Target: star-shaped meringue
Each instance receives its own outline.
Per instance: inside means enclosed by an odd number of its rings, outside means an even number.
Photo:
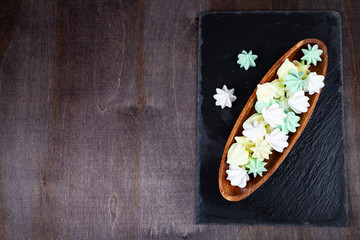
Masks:
[[[282,126],[281,125],[282,132],[283,130],[286,134],[290,132],[296,133],[296,128],[300,126],[299,121],[300,121],[300,117],[295,114],[295,113],[291,111],[287,113],[287,116],[284,120],[284,122]]]
[[[250,141],[254,142],[258,140],[262,140],[266,133],[266,128],[265,130],[264,122],[259,122],[255,119],[254,118],[251,122],[247,121],[243,124],[243,130],[242,134],[247,137]]]
[[[312,95],[315,93],[319,93],[320,89],[324,87],[325,83],[324,85],[323,79],[324,81],[324,76],[322,75],[317,75],[317,73],[315,72],[311,72],[305,81],[304,90],[305,92],[309,92],[310,95]]]
[[[258,175],[263,176],[263,172],[266,172],[267,170],[264,166],[268,164],[265,162],[263,162],[253,158],[250,158],[250,162],[244,166],[249,169],[248,172],[248,174],[250,174],[252,173],[255,178]]]
[[[242,165],[246,164],[249,160],[249,154],[250,154],[248,150],[245,149],[247,148],[243,145],[239,143],[233,143],[229,149],[227,155],[227,163],[230,164],[238,165]]]
[[[286,85],[285,89],[291,93],[298,92],[296,91],[301,91],[305,83],[302,79],[304,72],[297,72],[294,70],[290,70],[288,74],[284,76],[285,82],[284,80],[285,87]]]
[[[271,150],[272,147],[271,146],[268,142],[269,141],[264,140],[260,140],[260,141],[255,142],[255,146],[250,149],[253,151],[252,156],[253,158],[257,158],[260,161],[264,161],[264,159],[269,159],[269,155],[272,153]]]
[[[244,136],[236,136],[235,139],[236,143],[238,143],[246,147],[244,148],[249,151],[250,151],[250,148],[254,146],[254,143],[252,142]]]
[[[257,85],[257,89],[256,94],[258,101],[262,102],[267,103],[276,96],[276,91],[275,93],[276,88],[270,83],[263,83],[265,84],[261,84]]]
[[[275,151],[279,152],[283,152],[283,149],[289,145],[287,141],[288,140],[288,136],[284,132],[277,128],[270,132],[272,133],[266,135],[265,138],[275,150]]]
[[[289,98],[288,103],[290,107],[296,114],[300,114],[306,112],[307,112],[309,106],[310,106],[308,102],[309,98],[307,97],[303,91],[300,91],[295,93]]]
[[[229,170],[226,170],[227,176],[227,178],[225,179],[229,180],[231,185],[233,186],[237,186],[241,188],[244,188],[249,180],[250,180],[249,176],[244,168],[238,167],[240,166],[230,164],[229,166]]]
[[[213,95],[213,97],[216,101],[215,105],[217,106],[221,106],[222,110],[223,109],[226,107],[232,108],[232,102],[234,102],[237,98],[234,94],[234,89],[230,89],[230,91],[225,84],[222,89],[218,88],[216,88],[216,93],[218,94]]]
[[[283,121],[283,119],[287,116],[284,112],[284,109],[279,106],[279,104],[275,103],[270,106],[262,109],[262,114],[264,118],[265,122],[267,122],[271,127],[275,127],[279,125],[282,125]]]
[[[252,50],[248,51],[250,52],[248,54],[244,49],[241,54],[238,55],[238,59],[237,63],[240,65],[240,69],[242,67],[246,70],[250,69],[248,68],[250,67],[254,67],[256,66],[255,61],[256,60],[258,56],[254,54],[252,54]]]
[[[317,61],[322,61],[322,58],[321,60],[320,56],[323,52],[323,50],[319,49],[318,50],[318,46],[316,43],[312,48],[310,44],[308,44],[308,49],[301,49],[304,54],[304,55],[301,59],[301,60],[305,60],[307,65],[311,64],[311,63],[316,66],[317,65]]]

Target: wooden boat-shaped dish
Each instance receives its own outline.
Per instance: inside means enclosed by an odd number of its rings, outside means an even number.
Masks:
[[[226,170],[228,170],[229,166],[226,162],[228,150],[235,141],[235,136],[242,136],[243,127],[242,126],[245,120],[256,112],[254,107],[256,102],[256,88],[242,111],[234,126],[226,143],[219,170],[219,188],[221,193],[224,198],[230,201],[239,201],[247,197],[262,185],[277,169],[284,160],[300,136],[307,124],[311,116],[319,97],[320,93],[316,93],[312,95],[308,95],[310,105],[307,112],[300,115],[300,125],[295,133],[289,134],[289,138],[288,140],[289,146],[281,153],[275,151],[271,154],[266,166],[267,172],[264,172],[263,176],[258,176],[254,179],[252,175],[245,188],[240,188],[237,186],[232,186],[229,180],[226,180],[227,175]],[[315,72],[319,75],[326,75],[328,60],[327,48],[323,42],[317,39],[306,39],[299,42],[281,57],[266,74],[260,82],[259,84],[261,84],[272,81],[276,78],[276,74],[278,69],[287,58],[291,61],[296,60],[300,61],[300,60],[303,55],[301,49],[307,49],[308,44],[312,45],[317,44],[323,52],[321,56],[322,61],[317,63],[317,66],[311,65],[309,69],[311,72]]]

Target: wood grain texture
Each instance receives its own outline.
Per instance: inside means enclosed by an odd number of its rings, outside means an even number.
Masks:
[[[360,2],[355,0],[331,1],[320,0],[315,3],[309,0],[275,1],[223,1],[217,0],[179,1],[124,1],[118,0],[96,1],[47,1],[21,0],[8,5],[3,1],[0,5],[0,134],[0,239],[261,239],[360,239],[360,132],[359,91],[360,53],[358,46],[360,39]],[[195,171],[197,56],[197,30],[194,26],[194,20],[201,11],[228,10],[337,10],[342,15],[343,43],[346,148],[349,200],[350,228],[199,225],[195,225]]]

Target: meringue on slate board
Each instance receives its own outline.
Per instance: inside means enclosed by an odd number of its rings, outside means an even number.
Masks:
[[[234,94],[235,89],[231,89],[229,90],[225,84],[222,89],[218,88],[216,88],[216,94],[212,96],[216,101],[216,106],[221,106],[222,110],[223,109],[226,107],[232,108],[232,102],[234,102],[237,98]]]
[[[311,108],[310,115],[312,112],[315,106],[310,106],[310,99],[307,94],[312,95],[319,92],[324,85],[324,76],[319,74],[326,74],[327,58],[326,54],[326,65],[320,64],[323,68],[321,72],[311,72],[312,67],[310,66],[317,62],[321,61],[317,44],[307,46],[306,57],[290,60],[285,57],[275,70],[268,70],[273,77],[272,81],[265,78],[257,87],[256,94],[257,102],[251,102],[257,113],[252,115],[242,123],[242,132],[243,136],[232,136],[239,119],[236,123],[227,143],[228,146],[230,139],[235,137],[236,142],[229,146],[226,161],[232,169],[226,170],[227,178],[230,182],[231,186],[236,186],[240,188],[246,188],[245,180],[250,181],[255,178],[263,178],[263,172],[267,171],[267,166],[268,160],[273,152],[284,153],[281,163],[288,153],[285,149],[292,147],[304,128],[310,116],[306,114],[306,122],[300,128],[300,121],[305,113]],[[255,186],[251,185],[249,193],[243,192],[238,196],[225,194],[221,179],[223,168],[222,166],[219,171],[219,183],[220,191],[225,198],[232,201],[238,201],[249,195],[261,185],[263,181]],[[291,56],[292,52],[296,52],[308,42],[312,42],[321,43],[323,49],[327,49],[320,40],[309,39],[301,42],[296,45],[283,56]],[[234,178],[233,165],[236,165],[242,173],[241,180],[235,181],[230,180]],[[278,165],[267,174],[267,176],[264,181],[275,171]],[[296,134],[296,139],[289,138],[292,134]],[[249,175],[249,179],[244,175],[243,170]],[[236,148],[238,154],[233,154]],[[296,133],[299,126],[300,132]],[[243,111],[239,118],[242,118]],[[275,166],[271,163],[270,167]],[[277,78],[274,77],[276,72]],[[250,100],[245,107],[249,104]]]

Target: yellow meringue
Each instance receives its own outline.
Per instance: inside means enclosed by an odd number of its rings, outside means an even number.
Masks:
[[[298,72],[298,70],[296,66],[291,62],[290,62],[287,58],[284,62],[279,68],[277,72],[278,77],[280,81],[284,81],[284,76],[288,74],[291,69],[296,70],[294,71]]]
[[[276,92],[275,94],[276,89],[273,84],[269,83],[266,83],[262,84],[258,84],[256,94],[258,101],[262,102],[267,103],[276,96]]]
[[[227,153],[227,163],[230,164],[236,165],[238,166],[247,164],[249,161],[249,156],[250,154],[248,150],[246,150],[245,146],[239,143],[233,143]]]

